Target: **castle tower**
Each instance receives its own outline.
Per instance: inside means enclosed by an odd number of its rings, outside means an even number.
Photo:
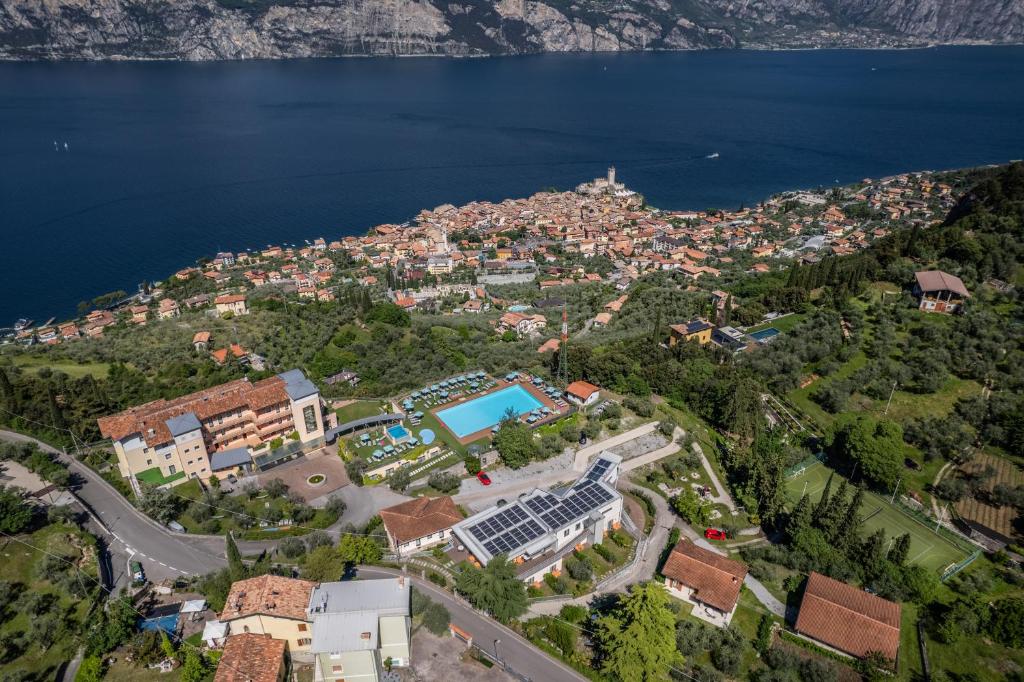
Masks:
[[[609,166],[607,173],[607,181],[609,185],[614,185],[616,180],[615,181],[616,175],[616,171],[614,166]]]

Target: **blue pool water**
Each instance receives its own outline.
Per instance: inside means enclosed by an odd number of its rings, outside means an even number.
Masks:
[[[387,429],[389,436],[393,439],[397,441],[401,440],[409,435],[409,433],[403,426],[399,425],[395,425]]]
[[[779,330],[773,327],[770,327],[759,331],[750,333],[749,336],[760,342],[780,334]]]
[[[519,384],[504,389],[438,412],[437,417],[459,438],[491,427],[500,422],[507,411],[511,408],[517,416],[527,413],[542,406],[538,400]]]
[[[175,634],[178,618],[178,614],[172,614],[166,616],[147,619],[142,621],[139,626],[141,630],[146,631],[150,630],[155,631],[161,630],[173,636]]]
[[[436,437],[436,435],[432,429],[428,429],[424,428],[419,433],[419,437],[421,441],[424,445],[429,445],[433,443]]]

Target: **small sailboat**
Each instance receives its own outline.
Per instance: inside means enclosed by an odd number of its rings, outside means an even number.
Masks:
[[[715,159],[719,158],[719,154],[720,153],[716,152],[705,157],[705,158],[710,159]]]
[[[64,150],[67,151],[69,150],[69,146],[67,142],[65,140],[64,145]]]

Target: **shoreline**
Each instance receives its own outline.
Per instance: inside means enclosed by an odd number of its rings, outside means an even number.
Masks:
[[[20,64],[43,63],[47,64],[156,63],[205,64],[218,63],[330,61],[355,59],[378,60],[429,59],[446,60],[515,58],[548,56],[552,55],[577,56],[587,55],[595,56],[690,53],[775,52],[837,52],[841,51],[892,52],[955,48],[1024,47],[1024,42],[982,41],[961,41],[957,42],[924,42],[919,44],[867,45],[860,46],[846,45],[812,46],[779,46],[761,45],[728,47],[652,48],[609,50],[575,50],[460,54],[454,53],[353,54],[337,54],[314,56],[221,57],[208,59],[190,59],[172,57],[112,55],[95,57],[18,57],[0,53],[0,64]]]
[[[905,170],[890,176],[881,176],[876,179],[881,180],[898,175],[922,173],[935,174],[954,172],[966,172],[980,169],[996,167],[1016,161],[1011,159],[999,162],[972,166],[938,169],[927,169]],[[413,218],[408,218],[400,222],[383,223],[347,234],[335,235],[330,239],[343,239],[347,237],[364,237],[381,225],[393,225],[404,226],[412,223]],[[233,248],[228,250],[235,253],[245,252],[258,252],[265,248],[275,246],[293,248],[302,248],[312,243],[309,239],[299,238],[304,243],[300,246],[296,243],[280,242],[262,247],[238,250]],[[805,187],[801,188],[790,188],[762,198],[758,201],[765,201],[780,194],[818,191],[817,188]],[[691,209],[680,207],[658,207],[646,203],[648,209],[660,212],[683,212],[702,209]],[[193,267],[202,258],[212,258],[211,254],[198,254],[190,264],[182,265],[181,268]],[[66,318],[51,315],[49,320],[59,319],[65,321],[77,320],[82,316],[74,316]],[[847,183],[832,184],[831,187],[846,187],[859,184],[860,180]],[[24,315],[28,320],[46,319],[43,315],[34,316]],[[507,200],[523,199],[527,197],[505,197],[495,203]],[[160,279],[153,282],[161,282],[173,276],[173,271]],[[542,188],[526,196],[530,196],[546,191]],[[469,203],[488,201],[481,199],[472,199]],[[710,210],[728,210],[721,207],[710,207]],[[635,190],[639,195],[644,196],[643,191]],[[1,323],[0,329],[10,329]],[[574,190],[561,190],[569,193]],[[129,296],[135,295],[129,291]]]

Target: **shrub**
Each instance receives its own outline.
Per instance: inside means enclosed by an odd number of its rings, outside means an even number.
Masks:
[[[447,587],[447,579],[441,574],[435,571],[430,571],[427,576],[428,580],[441,587]]]
[[[593,574],[593,567],[589,559],[585,555],[578,558],[573,556],[568,556],[564,562],[566,570],[573,579],[579,581],[586,581],[590,580]]]
[[[284,556],[290,559],[295,559],[302,555],[306,552],[306,545],[301,539],[294,537],[287,537],[278,543],[278,551]]]
[[[557,577],[550,573],[544,575],[544,582],[557,594],[565,594],[569,588],[567,581],[561,576]]]
[[[447,633],[450,625],[450,613],[444,605],[436,602],[430,601],[425,610],[423,616],[423,625],[432,633],[438,636],[441,636]]]
[[[559,614],[560,618],[571,623],[577,624],[583,622],[587,617],[589,612],[585,607],[573,604],[565,604],[562,608]]]
[[[609,562],[613,562],[615,558],[613,553],[602,544],[597,544],[593,546],[594,551],[605,560]]]
[[[480,458],[473,456],[467,456],[464,461],[464,463],[467,473],[471,475],[476,475],[481,469]]]
[[[388,486],[393,490],[400,493],[405,491],[408,487],[411,481],[411,478],[407,467],[402,466],[395,471],[388,477]]]
[[[428,479],[428,485],[441,492],[448,493],[455,491],[460,487],[461,479],[453,473],[441,471],[431,473]]]
[[[358,457],[351,460],[345,464],[346,472],[351,482],[358,486],[363,486],[363,477],[367,467],[366,461]]]
[[[670,438],[674,432],[676,426],[675,422],[669,419],[666,419],[659,422],[658,427],[658,431],[664,436]]]
[[[332,546],[334,543],[330,535],[323,531],[318,530],[311,533],[305,538],[305,543],[307,548],[310,552],[322,546]]]
[[[288,491],[288,486],[279,477],[271,480],[264,485],[264,490],[271,498],[275,499],[286,495]]]

